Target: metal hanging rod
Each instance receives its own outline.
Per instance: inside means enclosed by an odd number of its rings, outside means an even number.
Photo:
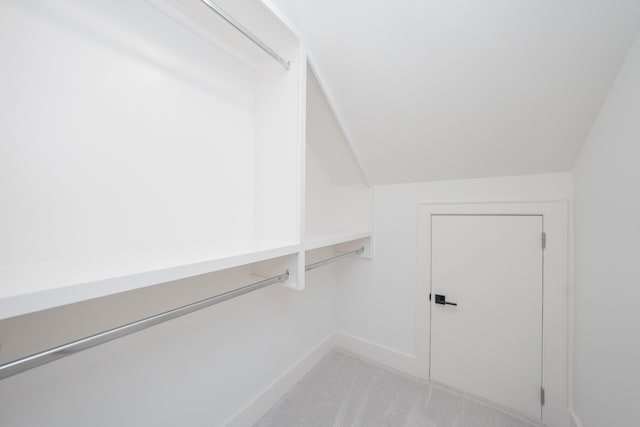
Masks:
[[[364,247],[359,248],[359,249],[332,257],[315,263],[310,264],[305,266],[305,271],[309,271],[337,261],[344,258],[355,255],[361,255],[364,251]]]
[[[250,31],[231,16],[211,0],[201,0],[202,3],[212,10],[227,22],[239,31],[246,37],[272,57],[283,66],[286,70],[290,70],[290,61],[286,60],[258,38]]]
[[[288,280],[290,272],[286,272],[280,275],[273,277],[193,303],[174,309],[106,331],[46,350],[8,363],[0,366],[0,380],[42,365],[119,338],[148,328],[185,315],[271,285]]]

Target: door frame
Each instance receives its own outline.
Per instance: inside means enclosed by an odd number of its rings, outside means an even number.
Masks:
[[[518,201],[418,202],[417,265],[417,283],[415,308],[416,316],[415,339],[418,376],[429,380],[430,350],[430,315],[431,305],[429,298],[431,283],[431,216],[435,214],[467,215],[541,215],[543,219],[543,231],[547,234],[546,247],[543,253],[543,323],[542,386],[545,391],[545,402],[542,408],[542,422],[553,427],[564,427],[569,423],[568,402],[568,279],[569,242],[568,203],[565,199],[558,201]]]

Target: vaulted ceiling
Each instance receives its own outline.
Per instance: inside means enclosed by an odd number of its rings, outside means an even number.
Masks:
[[[301,35],[310,52],[313,65],[345,131],[372,182],[377,184],[566,171],[571,169],[582,144],[640,26],[640,0],[324,0],[271,0]]]

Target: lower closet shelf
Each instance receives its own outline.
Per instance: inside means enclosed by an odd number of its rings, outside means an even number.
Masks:
[[[249,264],[296,253],[300,248],[299,243],[283,241],[253,240],[243,240],[187,247],[168,251],[123,254],[70,260],[58,262],[24,265],[0,268],[0,320],[45,309],[162,283]]]

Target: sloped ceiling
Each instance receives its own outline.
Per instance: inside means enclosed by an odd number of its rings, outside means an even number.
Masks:
[[[378,184],[552,172],[571,170],[580,148],[640,26],[640,0],[324,0],[271,0],[300,33],[311,54],[311,60],[336,113],[373,183]]]

